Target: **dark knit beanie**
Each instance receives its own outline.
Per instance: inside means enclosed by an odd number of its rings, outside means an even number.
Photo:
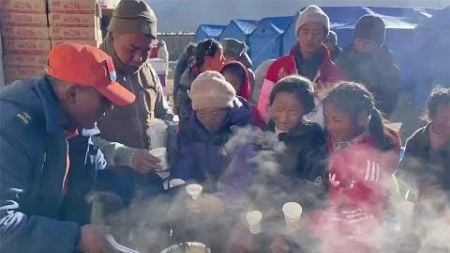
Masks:
[[[141,0],[121,0],[116,8],[113,13],[110,23],[108,27],[108,31],[115,33],[123,34],[125,33],[150,35],[151,37],[156,38],[157,34],[157,20],[156,16],[153,11],[150,7],[145,1]]]
[[[363,15],[358,21],[355,27],[355,38],[358,38],[370,40],[376,42],[380,45],[384,43],[385,37],[385,25],[383,21],[380,17],[372,15]]]

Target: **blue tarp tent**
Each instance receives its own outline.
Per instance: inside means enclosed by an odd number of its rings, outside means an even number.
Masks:
[[[236,20],[231,20],[230,22],[225,28],[219,38],[220,42],[221,41],[226,38],[234,38],[238,40],[246,42],[248,45],[248,39],[250,35],[251,35],[258,25],[258,21],[254,20],[244,20],[238,19]]]
[[[282,55],[284,55],[288,53],[293,46],[297,41],[295,34],[295,26],[297,18],[299,13],[292,18],[292,19],[290,23],[286,29],[282,36]]]
[[[292,15],[288,17],[279,17],[267,18],[261,19],[258,26],[248,40],[251,51],[251,56],[253,63],[253,67],[255,68],[263,61],[267,59],[274,58],[278,58],[282,53],[282,35],[288,26],[294,18]]]
[[[195,39],[194,37],[195,42],[198,42],[208,38],[212,38],[218,40],[225,27],[226,26],[220,25],[215,25],[201,24],[197,29],[196,33],[195,34]]]
[[[368,9],[379,15],[394,17],[396,17],[408,22],[418,23],[423,22],[432,16],[429,12],[421,9],[405,8],[380,7],[369,7]]]
[[[422,108],[425,104],[428,96],[431,90],[434,86],[439,85],[450,87],[450,56],[450,6],[445,9],[437,10],[432,10],[433,17],[419,24],[415,31],[416,35],[414,45],[409,51],[409,62],[411,69],[408,76],[411,84],[414,88],[410,90],[415,92],[414,97],[415,103]]]

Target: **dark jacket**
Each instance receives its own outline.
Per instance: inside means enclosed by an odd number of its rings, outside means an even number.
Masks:
[[[381,110],[384,114],[390,115],[395,110],[399,94],[401,84],[400,81],[400,73],[398,67],[394,64],[392,52],[385,46],[374,52],[369,54],[362,54],[357,52],[352,45],[344,50],[340,57],[336,61],[336,63],[343,72],[347,80],[361,82],[375,95],[377,108]]]
[[[236,102],[235,107],[231,109],[225,119],[222,127],[219,133],[212,135],[204,128],[198,120],[195,113],[191,111],[190,123],[179,130],[177,147],[178,149],[177,162],[175,166],[171,171],[171,177],[186,180],[192,180],[203,184],[211,191],[217,191],[217,182],[224,177],[224,173],[231,177],[238,177],[249,172],[249,169],[245,166],[235,167],[236,171],[227,171],[227,167],[235,157],[232,157],[229,151],[225,149],[225,144],[232,135],[232,127],[239,126],[253,125],[251,117],[251,108],[249,103],[242,103],[242,99],[239,106]],[[240,156],[247,157],[242,152]]]
[[[94,189],[97,177],[97,171],[106,169],[106,161],[100,149],[92,143],[91,136],[84,130],[80,130],[80,134],[77,136],[69,139],[69,147],[70,167],[67,179],[68,190],[65,195],[61,206],[60,213],[61,219],[70,221],[74,221],[82,225],[90,223],[91,217],[91,205],[88,200],[88,196]]]
[[[324,202],[326,197],[328,177],[327,170],[326,138],[323,130],[318,124],[310,122],[303,121],[298,127],[286,133],[279,134],[278,139],[284,143],[286,147],[285,151],[277,156],[277,161],[281,166],[279,171],[274,175],[259,175],[255,177],[259,181],[256,183],[265,185],[266,196],[257,196],[257,202],[264,208],[273,208],[273,206],[282,206],[285,202],[292,201],[296,201],[302,204],[305,212],[324,206]],[[267,130],[271,132],[275,132],[275,125],[271,121],[268,126]],[[272,196],[271,201],[267,201],[268,196]]]
[[[180,122],[180,126],[186,124],[184,123],[189,121],[190,115],[191,100],[188,91],[190,90],[192,83],[195,79],[200,73],[196,67],[189,66],[180,77],[180,82],[174,95],[174,101],[179,118]]]
[[[325,133],[319,125],[315,123],[304,121],[301,125],[287,133],[281,133],[279,136],[279,140],[286,144],[287,149],[280,161],[283,166],[283,173],[289,174],[294,177],[304,180],[311,181],[320,181],[324,182],[329,179],[325,177],[327,165],[326,152],[326,140]],[[275,132],[275,126],[272,122],[268,127],[269,131]]]
[[[181,55],[177,62],[176,67],[174,73],[173,95],[173,98],[175,102],[174,111],[176,113],[178,113],[178,110],[176,102],[177,102],[176,97],[176,95],[180,86],[181,77],[185,71],[189,66],[191,62],[191,58],[189,58],[186,54],[182,54],[184,55]]]
[[[77,223],[61,221],[59,215],[60,207],[63,197],[63,182],[66,171],[68,150],[65,133],[60,125],[61,121],[58,102],[48,81],[44,77],[42,79],[12,84],[1,89],[0,94],[0,190],[0,252],[22,253],[33,252],[53,252],[64,253],[75,252],[80,234],[80,228]]]
[[[405,153],[400,168],[401,168],[400,172],[407,177],[414,180],[413,184],[417,184],[418,192],[427,191],[430,187],[433,188],[437,187],[440,190],[449,194],[450,188],[450,141],[440,150],[432,150],[430,142],[430,123],[428,125],[417,130],[407,141]]]

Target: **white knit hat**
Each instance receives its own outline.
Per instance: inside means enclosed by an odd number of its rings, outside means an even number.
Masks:
[[[325,12],[319,7],[316,5],[310,5],[307,7],[302,11],[297,19],[295,28],[296,36],[298,32],[298,31],[304,24],[312,22],[320,23],[321,24],[325,27],[327,36],[330,29],[330,23],[329,18]]]
[[[192,101],[192,106],[194,110],[209,108],[232,108],[236,97],[236,93],[234,87],[227,81],[225,79],[223,75],[216,71],[205,71],[198,76],[193,82],[190,89],[190,97]]]

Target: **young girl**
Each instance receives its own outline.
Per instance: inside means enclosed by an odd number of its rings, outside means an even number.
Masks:
[[[209,70],[220,71],[224,62],[223,49],[221,44],[213,39],[207,39],[197,44],[193,61],[191,66],[185,70],[180,79],[180,83],[177,89],[177,94],[175,94],[175,104],[176,110],[180,119],[180,127],[183,127],[187,120],[189,122],[189,110],[191,101],[189,97],[189,92],[192,82],[199,74]]]
[[[305,120],[303,116],[315,110],[313,85],[309,80],[298,75],[293,75],[281,79],[274,87],[269,97],[269,110],[270,119],[267,130],[274,132],[278,135],[278,139],[286,144],[286,150],[282,156],[278,159],[281,165],[280,173],[270,183],[271,195],[277,196],[275,201],[271,204],[275,206],[281,206],[286,202],[294,200],[302,204],[304,216],[309,214],[313,210],[321,207],[325,203],[326,189],[325,181],[329,179],[326,174],[327,161],[326,156],[326,140],[325,133],[319,125]],[[284,236],[274,236],[271,247],[272,252],[282,252],[292,246]],[[295,248],[290,252],[296,252]]]
[[[297,75],[293,75],[280,80],[271,92],[269,99],[269,107],[270,121],[267,130],[277,133],[279,140],[283,141],[287,146],[287,155],[290,159],[282,159],[291,163],[290,165],[285,164],[286,170],[293,170],[295,175],[302,180],[315,181],[322,181],[326,166],[325,135],[321,128],[318,124],[304,120],[303,116],[313,111],[315,107],[314,100],[314,94],[311,82],[307,79]]]
[[[251,87],[250,82],[249,73],[245,66],[241,63],[237,61],[231,61],[223,66],[221,72],[227,81],[233,86],[235,90],[237,95],[245,99],[244,103],[248,103],[248,102],[251,97]],[[251,105],[252,113],[252,117],[254,121],[256,126],[263,128],[266,126],[266,122],[265,122],[256,106]]]
[[[361,84],[350,82],[345,82],[334,87],[323,99],[325,127],[329,135],[329,181],[330,185],[329,196],[329,205],[326,211],[316,213],[315,218],[314,232],[323,240],[324,252],[376,252],[382,246],[376,237],[376,233],[382,223],[387,206],[389,182],[391,176],[398,165],[400,148],[400,141],[397,134],[383,126],[381,114],[375,106],[373,95]]]
[[[408,140],[406,146],[405,155],[402,161],[401,166],[400,174],[409,184],[418,198],[420,215],[424,217],[431,215],[436,218],[448,202],[450,185],[450,88],[436,87],[432,92],[428,100],[427,113],[427,119],[429,123],[424,127],[417,130]],[[425,202],[430,208],[432,205],[434,210],[425,210],[423,207]],[[428,202],[433,200],[433,204]]]

